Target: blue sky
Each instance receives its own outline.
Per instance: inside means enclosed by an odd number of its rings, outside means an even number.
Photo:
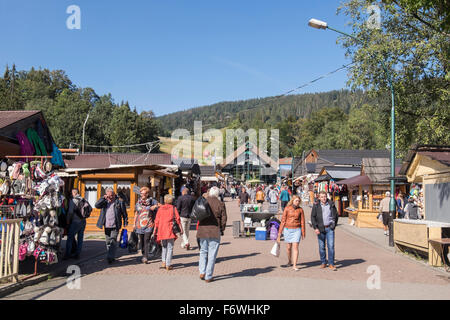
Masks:
[[[63,69],[78,87],[91,87],[99,94],[111,93],[116,102],[126,100],[139,111],[150,110],[159,115],[222,101],[231,101],[277,95],[283,93],[349,62],[344,56],[344,51],[336,42],[338,35],[331,31],[315,30],[306,25],[310,18],[322,19],[337,29],[349,31],[347,17],[335,14],[340,1],[334,0],[300,1],[226,0],[142,1],[66,0],[14,1],[0,0],[0,26],[2,42],[0,49],[0,73],[8,65],[15,63],[18,70],[29,70],[32,66],[36,68]],[[297,93],[325,91],[344,88],[347,80],[347,71],[341,71],[304,89]],[[70,5],[79,5],[81,12],[81,30],[70,30],[65,26],[70,14],[65,12]]]

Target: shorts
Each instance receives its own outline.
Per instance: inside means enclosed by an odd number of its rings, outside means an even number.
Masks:
[[[284,228],[283,233],[284,239],[286,243],[298,243],[300,242],[301,234],[301,228],[292,229]]]
[[[388,212],[383,212],[382,215],[383,220],[383,224],[384,226],[388,226],[389,224],[389,219],[390,213]]]

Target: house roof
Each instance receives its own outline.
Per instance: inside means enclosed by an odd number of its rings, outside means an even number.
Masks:
[[[291,165],[292,163],[292,157],[288,157],[290,158],[280,158],[279,160],[279,164],[282,165]]]
[[[364,185],[371,185],[372,183],[368,176],[364,175],[358,175],[347,179],[336,182],[336,184],[340,185],[344,185],[344,184],[349,186]]]
[[[445,165],[450,166],[450,151],[446,151],[444,152],[418,152],[418,154],[426,156]]]
[[[326,149],[316,150],[319,157],[329,160],[333,159],[346,158],[350,159],[353,158],[380,158],[389,157],[390,151],[388,150],[356,150],[342,149],[328,150]]]
[[[41,111],[37,110],[16,110],[12,111],[0,111],[0,129],[3,129],[19,121],[23,120],[36,114],[41,113]]]
[[[408,170],[414,159],[416,153],[420,153],[440,162],[446,165],[450,165],[448,157],[449,157],[448,153],[450,152],[450,146],[440,145],[442,146],[436,145],[421,145],[415,144],[414,146],[413,144],[405,157],[401,168],[399,174],[406,175]]]
[[[374,184],[379,183],[390,183],[389,177],[391,176],[390,169],[391,168],[390,163],[390,158],[363,158],[362,162],[363,164],[363,169],[364,173]],[[400,170],[400,167],[397,159],[396,163],[396,167],[395,169],[397,175]]]
[[[325,169],[327,173],[331,178],[335,180],[346,179],[356,176],[360,174],[360,168],[358,167],[351,167],[331,166],[327,166],[322,169]]]
[[[72,160],[65,160],[68,169],[85,169],[89,168],[96,169],[116,167],[119,165],[152,165],[156,164],[161,165],[171,165],[171,155],[162,153],[138,153],[140,154],[132,153],[127,154],[121,153],[113,153],[109,154],[97,153],[86,153],[78,155]]]

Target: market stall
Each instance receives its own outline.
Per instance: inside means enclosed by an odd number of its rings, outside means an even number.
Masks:
[[[16,160],[16,156],[6,156],[0,163],[0,215],[2,220],[20,219],[20,229],[18,257],[19,261],[23,261],[29,257],[35,259],[35,276],[37,272],[37,263],[55,264],[59,261],[61,254],[60,247],[65,228],[65,211],[64,182],[54,171],[48,156],[27,156],[28,161]],[[34,158],[38,158],[40,160],[29,161]]]
[[[363,162],[360,175],[344,180],[338,181],[337,184],[342,186],[346,185],[348,189],[348,206],[343,209],[348,214],[349,220],[349,224],[365,228],[383,228],[382,222],[377,219],[380,203],[384,197],[386,192],[390,190],[390,184],[388,178],[389,177],[390,163],[388,158],[363,158]],[[396,181],[396,195],[401,191],[404,193],[406,192],[407,183],[403,181]]]

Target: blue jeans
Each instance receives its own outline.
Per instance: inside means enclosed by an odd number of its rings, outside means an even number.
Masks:
[[[199,270],[200,274],[205,274],[205,280],[211,280],[214,270],[215,263],[220,243],[220,238],[200,238],[200,249]]]
[[[86,225],[86,220],[81,220],[83,221],[72,221],[72,222],[69,227],[68,232],[66,244],[66,251],[65,256],[67,257],[71,257],[72,247],[75,236],[76,234],[77,236],[77,248],[76,252],[73,256],[79,256],[81,252],[83,243],[84,233]]]
[[[334,266],[334,254],[335,256],[334,243],[335,237],[334,232],[335,231],[330,228],[325,228],[325,232],[321,232],[318,236],[319,249],[320,259],[322,264],[326,264],[326,255],[325,244],[327,245],[328,251],[328,265]]]

